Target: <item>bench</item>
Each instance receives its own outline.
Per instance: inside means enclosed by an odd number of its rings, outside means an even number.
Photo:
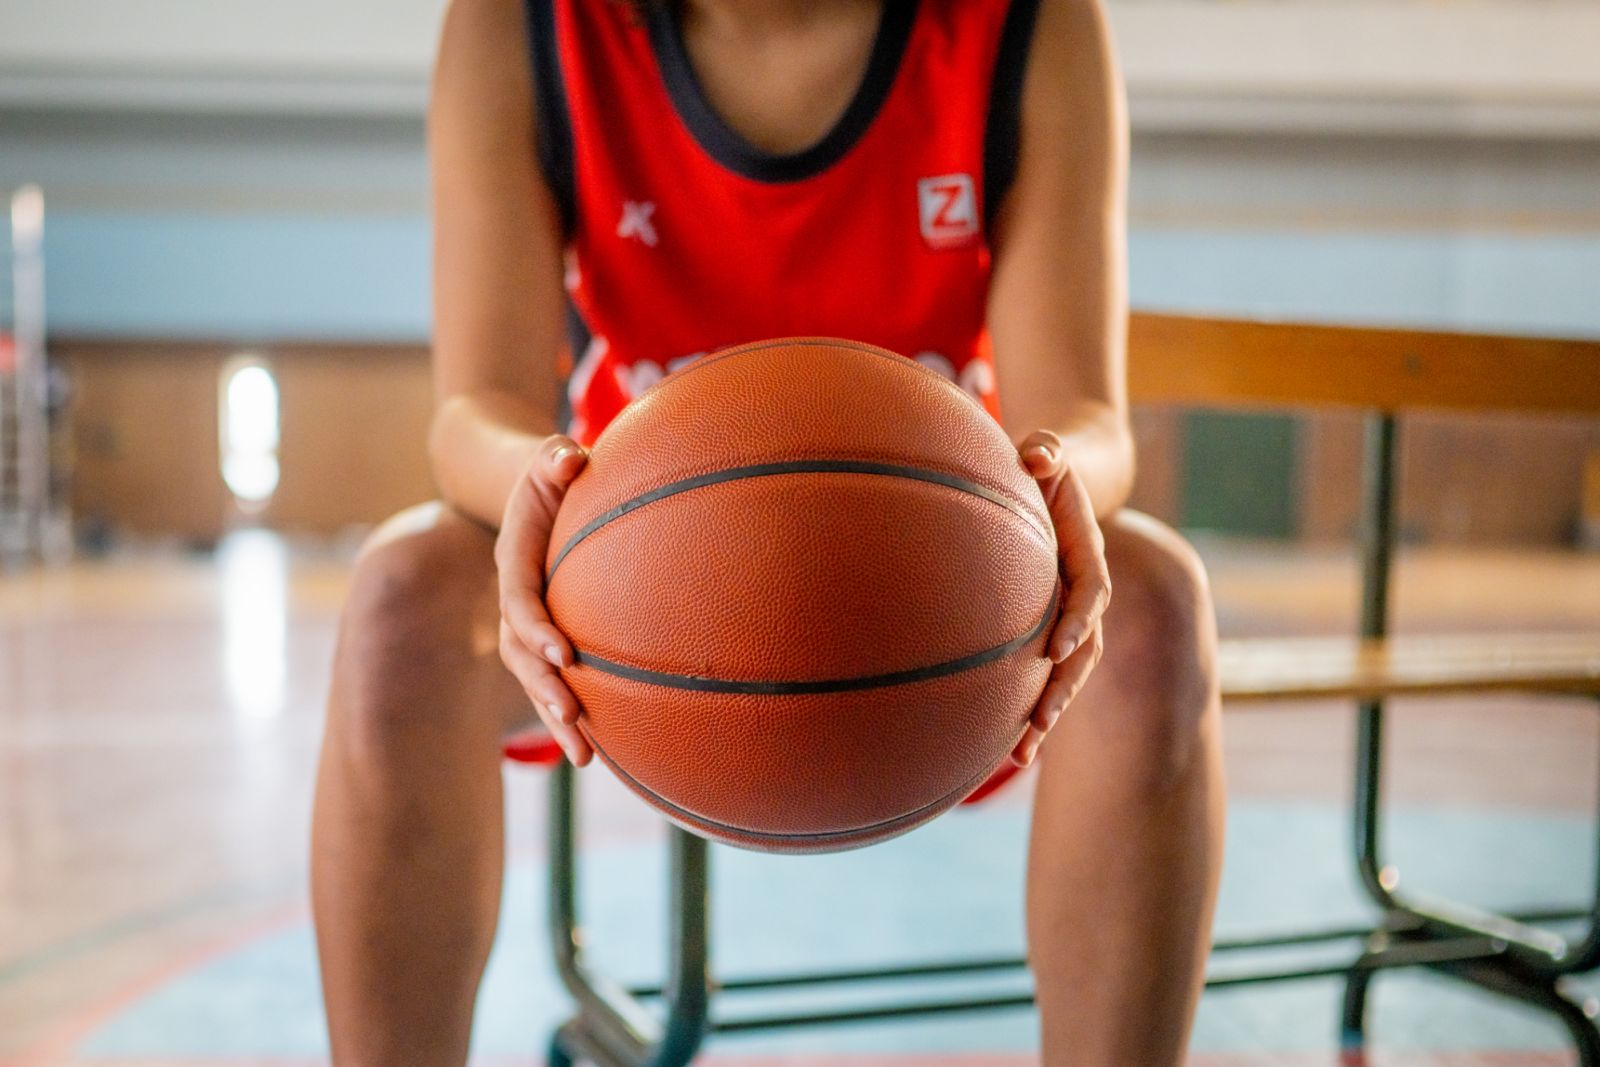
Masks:
[[[1231,705],[1291,700],[1336,699],[1369,700],[1387,697],[1513,692],[1585,695],[1600,691],[1600,635],[1596,634],[1489,634],[1347,638],[1238,639],[1222,641],[1219,658],[1225,701]]]
[[[1367,995],[1374,974],[1396,967],[1426,967],[1544,1011],[1564,1028],[1581,1067],[1600,1067],[1600,1035],[1584,1004],[1567,996],[1560,979],[1600,966],[1600,879],[1589,904],[1510,916],[1490,914],[1442,898],[1402,892],[1380,845],[1386,698],[1515,691],[1600,698],[1600,634],[1388,636],[1388,602],[1395,535],[1396,447],[1403,413],[1418,410],[1600,416],[1600,342],[1262,322],[1140,313],[1130,323],[1130,393],[1136,402],[1203,407],[1293,409],[1339,407],[1365,412],[1366,436],[1362,488],[1360,627],[1350,638],[1254,638],[1223,641],[1221,665],[1224,706],[1316,699],[1353,700],[1357,733],[1352,806],[1354,861],[1362,886],[1384,917],[1376,927],[1322,929],[1218,940],[1207,987],[1329,976],[1345,978],[1340,1045],[1354,1055],[1364,1044]],[[712,1001],[764,990],[819,987],[1024,971],[1018,958],[930,961],[821,973],[715,977],[709,967],[707,842],[674,828],[669,833],[667,978],[661,985],[623,989],[595,973],[583,958],[576,895],[576,812],[572,768],[548,745],[507,753],[513,758],[551,764],[549,925],[558,973],[579,1006],[576,1015],[551,1039],[550,1067],[589,1061],[603,1067],[683,1067],[708,1034],[1030,1005],[1029,993],[917,999],[812,1012],[712,1014]],[[1331,962],[1274,961],[1273,951],[1346,943],[1349,951]],[[1584,920],[1585,931],[1571,940],[1552,933],[1547,924]],[[1229,965],[1234,952],[1249,956],[1246,965]]]

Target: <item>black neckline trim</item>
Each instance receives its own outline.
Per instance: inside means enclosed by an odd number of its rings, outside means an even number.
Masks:
[[[576,217],[576,182],[574,160],[574,138],[558,45],[554,0],[527,0],[526,19],[535,102],[535,136],[538,159],[560,213],[563,233],[571,234]]]
[[[725,168],[753,180],[772,183],[797,181],[820,174],[846,155],[868,130],[892,88],[915,21],[920,0],[886,0],[862,82],[838,121],[818,142],[795,153],[775,154],[759,149],[730,127],[711,106],[687,53],[675,4],[653,5],[647,18],[652,48],[673,108],[702,149]]]
[[[995,218],[1016,177],[1020,147],[1021,106],[1025,75],[1038,8],[1039,0],[1011,0],[1002,27],[993,74],[984,143],[985,174],[983,211],[985,228],[992,233]]]

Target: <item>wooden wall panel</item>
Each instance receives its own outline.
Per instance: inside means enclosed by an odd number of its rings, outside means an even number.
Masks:
[[[218,461],[218,376],[225,352],[216,346],[104,343],[54,345],[51,354],[65,363],[72,383],[73,454],[71,506],[80,529],[97,527],[149,536],[172,536],[204,544],[221,535],[232,513],[233,500],[222,481]]]
[[[198,541],[212,540],[239,516],[218,472],[218,375],[237,349],[222,344],[74,342],[54,346],[70,368],[76,388],[74,505],[79,517],[138,534],[168,534]],[[394,511],[435,495],[426,453],[426,435],[433,404],[426,348],[416,345],[292,344],[258,348],[279,381],[282,426],[280,487],[260,519],[278,528],[324,533],[375,523]],[[1584,462],[1600,452],[1600,419],[1551,413],[1517,417],[1436,411],[1407,413],[1402,421],[1402,530],[1412,539],[1535,544],[1570,544],[1582,523]],[[1361,421],[1352,409],[1301,409],[1298,533],[1310,540],[1344,540],[1352,533],[1357,508]],[[1160,388],[1134,392],[1140,471],[1130,504],[1174,523],[1180,519],[1185,442],[1182,400],[1152,402],[1153,396],[1183,393],[1163,373]],[[1146,376],[1171,361],[1149,345],[1135,350],[1134,370]],[[1170,327],[1176,320],[1142,316],[1147,334],[1152,322]],[[1589,397],[1567,397],[1567,408],[1592,403]],[[1210,334],[1233,327],[1205,325]]]
[[[1400,533],[1410,541],[1501,544],[1570,544],[1577,538],[1581,521],[1585,458],[1600,449],[1600,420],[1564,417],[1513,418],[1416,412],[1403,417],[1400,424]],[[1362,423],[1354,413],[1306,415],[1301,472],[1301,535],[1308,540],[1342,540],[1354,534],[1359,503],[1357,490],[1362,448]]]
[[[280,484],[262,517],[275,528],[333,533],[349,526],[377,523],[399,509],[436,497],[426,449],[433,400],[427,351],[416,347],[295,347],[265,352],[279,386],[281,415]]]

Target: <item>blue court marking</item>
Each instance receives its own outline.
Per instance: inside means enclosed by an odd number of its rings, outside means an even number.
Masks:
[[[724,975],[793,968],[866,966],[895,960],[1019,951],[1022,943],[1021,891],[1027,810],[1003,805],[949,815],[902,839],[854,853],[799,859],[717,849],[713,854],[717,914],[713,945]],[[310,927],[301,925],[264,938],[171,982],[105,1025],[79,1049],[84,1059],[311,1057],[326,1055]],[[1578,900],[1594,865],[1587,819],[1551,814],[1400,808],[1390,822],[1390,844],[1409,880],[1486,905]],[[1238,803],[1233,810],[1219,933],[1277,929],[1303,921],[1358,921],[1371,916],[1343,862],[1347,833],[1345,815],[1329,805]],[[490,1057],[535,1055],[568,1006],[544,954],[542,867],[522,863],[508,877],[502,929],[478,1007],[475,1050]],[[1380,1048],[1392,1050],[1558,1049],[1559,1034],[1524,1010],[1428,975],[1396,974],[1379,978],[1372,1029]],[[665,874],[661,849],[645,843],[592,851],[582,869],[593,956],[601,966],[629,981],[649,981],[662,962],[664,915],[656,887]],[[990,1015],[792,1031],[714,1040],[710,1051],[791,1053],[958,1052],[1026,1053],[1036,1047],[1034,1015],[1018,1011]],[[1315,1052],[1332,1047],[1339,983],[1318,981],[1208,994],[1201,1008],[1195,1043],[1196,1052]],[[816,994],[796,993],[762,1003],[777,1010],[817,1004]],[[864,984],[850,993],[863,1000],[884,992]]]

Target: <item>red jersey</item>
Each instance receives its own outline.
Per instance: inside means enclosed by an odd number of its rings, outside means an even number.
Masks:
[[[674,4],[657,5],[644,15],[615,0],[527,0],[542,170],[562,210],[567,245],[567,287],[573,314],[573,363],[568,385],[571,435],[588,445],[630,400],[670,371],[716,348],[780,336],[835,336],[867,342],[913,357],[959,383],[998,416],[994,373],[985,320],[990,273],[988,225],[1015,172],[1021,87],[1037,0],[886,0],[863,79],[836,125],[819,141],[796,154],[772,154],[754,147],[721,119],[708,102],[687,57]]]

